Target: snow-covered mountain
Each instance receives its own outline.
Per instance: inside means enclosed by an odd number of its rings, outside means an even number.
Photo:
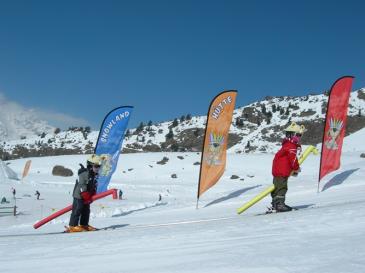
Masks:
[[[17,139],[17,140],[26,138],[30,137],[32,138],[36,135],[42,134],[43,132],[48,133],[52,132],[55,128],[49,125],[46,121],[42,120],[36,115],[35,111],[31,109],[27,109],[13,102],[11,102],[6,99],[0,94],[0,140],[5,141]]]
[[[229,152],[239,153],[246,152],[274,152],[279,147],[283,129],[292,121],[305,125],[308,131],[303,137],[303,144],[310,144],[314,145],[320,143],[322,139],[325,113],[328,97],[325,93],[320,95],[310,95],[299,97],[268,97],[264,99],[236,109],[233,116],[229,140]],[[128,130],[123,145],[123,152],[147,152],[174,151],[200,151],[205,127],[206,116],[191,117],[188,115],[168,121],[157,124],[149,124]],[[98,131],[89,132],[83,128],[76,128],[72,130],[31,136],[25,139],[8,141],[0,143],[0,155],[5,159],[31,156],[87,153],[92,151],[98,136]],[[347,136],[365,127],[365,88],[350,93],[348,122],[346,130]]]

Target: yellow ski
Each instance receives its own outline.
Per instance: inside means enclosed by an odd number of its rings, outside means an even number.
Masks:
[[[262,192],[257,195],[249,201],[239,208],[237,209],[237,213],[240,214],[258,202],[269,194],[275,189],[274,185],[271,186]],[[309,155],[311,153],[315,154],[314,155],[318,154],[318,151],[314,146],[310,145],[304,152],[300,157],[298,160],[300,166]]]

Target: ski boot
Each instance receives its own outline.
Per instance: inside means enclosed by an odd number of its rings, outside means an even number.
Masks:
[[[80,227],[82,227],[84,231],[95,231],[98,229],[90,225],[83,225]]]
[[[65,232],[70,233],[78,232],[82,232],[85,231],[83,227],[82,229],[82,226],[65,226],[66,229]]]
[[[293,210],[293,208],[292,207],[285,204],[284,204],[289,211]]]
[[[278,203],[275,208],[276,212],[287,212],[292,210],[293,209],[289,206],[288,206],[284,203]]]

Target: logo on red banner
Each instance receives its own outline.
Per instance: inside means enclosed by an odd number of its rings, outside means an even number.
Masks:
[[[332,150],[337,150],[339,146],[338,141],[339,141],[339,137],[341,133],[341,131],[343,127],[343,120],[331,117],[330,120],[330,125],[327,132],[326,131],[327,139],[325,142],[325,145],[327,149]]]

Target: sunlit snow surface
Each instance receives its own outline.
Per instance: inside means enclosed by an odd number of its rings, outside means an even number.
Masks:
[[[199,166],[193,164],[200,161],[200,153],[171,153],[121,154],[117,170],[110,186],[123,190],[125,200],[112,200],[110,196],[93,203],[90,223],[94,226],[108,229],[95,232],[67,234],[60,233],[68,223],[69,213],[62,216],[36,230],[32,227],[35,222],[72,203],[71,194],[76,176],[67,178],[51,176],[53,165],[62,165],[77,172],[78,163],[84,163],[86,156],[67,156],[32,158],[31,174],[22,181],[0,180],[0,196],[12,200],[11,188],[15,187],[17,191],[16,200],[19,212],[17,216],[0,216],[0,271],[29,273],[50,272],[71,273],[167,272],[240,272],[257,273],[298,272],[302,273],[365,272],[365,159],[359,156],[365,152],[363,141],[365,134],[364,130],[346,139],[341,168],[327,176],[321,181],[318,194],[317,188],[319,157],[311,155],[304,163],[300,175],[296,178],[290,178],[287,204],[304,208],[294,212],[256,216],[265,211],[271,200],[267,197],[241,215],[236,215],[236,209],[255,195],[271,185],[271,170],[272,154],[228,154],[226,171],[218,183],[202,196],[196,210],[196,198],[199,170]],[[26,159],[11,161],[9,166],[21,176]],[[165,156],[170,160],[164,165],[155,164]],[[42,200],[36,200],[35,190],[40,190]],[[239,179],[231,179],[231,175],[238,175]],[[172,178],[171,174],[176,174],[178,178]],[[163,200],[158,201],[160,193]]]

